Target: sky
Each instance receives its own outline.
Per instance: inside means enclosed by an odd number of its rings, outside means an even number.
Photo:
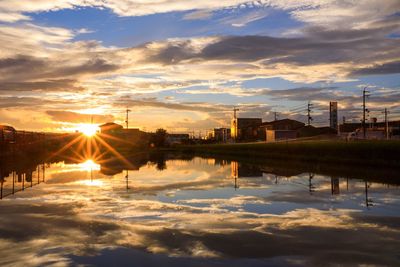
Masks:
[[[280,119],[289,118],[306,122],[306,107],[309,100],[313,105],[312,114],[314,127],[329,125],[329,101],[338,101],[340,121],[344,115],[347,122],[359,122],[362,114],[362,89],[367,86],[370,94],[367,100],[370,118],[383,119],[383,108],[389,109],[389,120],[400,119],[400,0],[262,0],[256,1],[234,0],[158,0],[154,1],[132,0],[0,0],[0,123],[12,125],[17,129],[40,131],[72,131],[93,118],[94,123],[114,122],[124,124],[126,107],[130,109],[129,126],[151,131],[162,127],[171,132],[206,131],[215,127],[229,127],[233,106],[239,107],[239,117],[261,117],[265,121],[273,120],[275,111]]]

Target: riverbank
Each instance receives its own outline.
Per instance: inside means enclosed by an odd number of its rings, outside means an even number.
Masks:
[[[301,142],[263,143],[214,144],[208,145],[185,145],[161,149],[164,151],[174,152],[193,153],[204,156],[225,155],[243,157],[256,160],[264,159],[271,159],[285,161],[302,161],[316,163],[323,163],[346,164],[363,165],[385,167],[400,167],[400,141],[356,141],[352,142],[340,141],[304,141]]]

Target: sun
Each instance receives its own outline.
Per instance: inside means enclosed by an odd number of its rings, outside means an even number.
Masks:
[[[92,137],[93,136],[98,132],[99,128],[97,125],[91,124],[83,124],[79,126],[78,130],[86,136],[88,137]]]

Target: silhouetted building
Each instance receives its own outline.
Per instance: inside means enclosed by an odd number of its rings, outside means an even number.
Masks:
[[[262,124],[262,119],[260,118],[236,118],[231,120],[231,137],[236,140],[260,140],[264,139],[263,136],[265,136],[260,128]]]
[[[266,140],[267,142],[271,142],[287,140],[296,139],[297,137],[297,131],[293,130],[266,130]]]
[[[295,120],[289,119],[280,119],[282,120],[277,120],[269,122],[266,122],[262,123],[262,125],[265,129],[270,130],[297,130],[305,126],[305,124],[301,122]]]
[[[100,130],[100,133],[107,137],[107,135],[114,137],[115,137],[114,140],[118,140],[121,142],[126,142],[133,143],[137,144],[145,139],[147,135],[146,133],[141,131],[137,128],[129,128],[127,129],[120,125],[112,122],[110,122],[99,126]],[[107,140],[110,141],[112,140]]]
[[[189,141],[189,134],[167,134],[166,141],[169,145],[177,144],[181,144],[186,143]]]
[[[16,138],[16,131],[13,127],[5,125],[0,125],[0,143],[11,143],[15,142]]]
[[[101,133],[113,134],[114,133],[119,133],[123,130],[123,126],[112,122],[110,122],[99,126]]]
[[[225,143],[229,138],[230,140],[231,134],[231,130],[227,128],[214,128],[211,134],[211,139],[212,139],[218,142],[223,142]]]

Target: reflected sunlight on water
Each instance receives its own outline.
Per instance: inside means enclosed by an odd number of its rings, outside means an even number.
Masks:
[[[77,163],[77,167],[83,170],[88,171],[100,170],[100,164],[96,164],[92,159],[89,159],[82,163],[78,164]]]
[[[78,183],[83,185],[90,186],[103,186],[103,181],[99,180],[81,180],[83,181],[79,181]]]

